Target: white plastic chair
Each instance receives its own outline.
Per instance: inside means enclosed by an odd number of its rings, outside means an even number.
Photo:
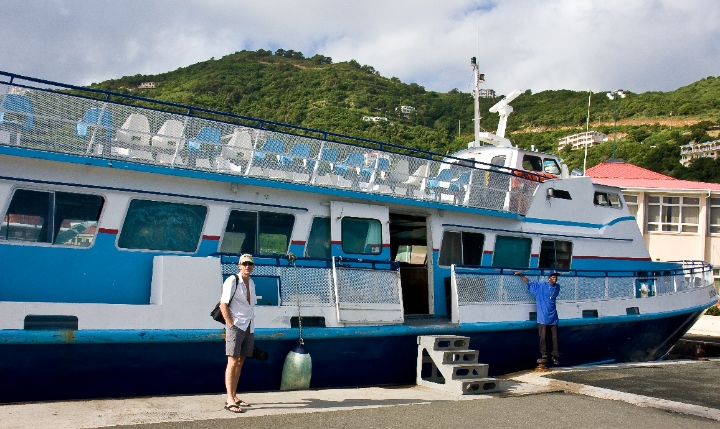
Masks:
[[[181,146],[183,138],[183,122],[171,119],[164,122],[158,131],[157,135],[152,137],[152,146],[157,149],[157,162],[163,164],[172,164],[177,148]],[[182,159],[178,156],[175,160],[175,164],[184,165]]]
[[[238,174],[242,173],[244,167],[251,158],[253,151],[253,145],[251,133],[246,129],[236,128],[227,144],[223,145],[219,156],[215,159],[218,171],[229,171]]]
[[[152,154],[149,149],[150,137],[150,131],[148,118],[144,115],[131,113],[116,134],[116,141],[122,143],[128,147],[113,147],[111,153],[115,156],[121,156],[125,157],[129,156],[140,159],[148,159],[152,160]],[[143,149],[144,147],[147,147],[147,150]]]

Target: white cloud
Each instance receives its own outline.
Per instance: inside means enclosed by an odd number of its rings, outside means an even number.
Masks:
[[[472,79],[469,58],[476,55],[490,87],[503,94],[515,88],[537,91],[548,89],[602,90],[622,88],[634,91],[671,90],[709,75],[720,75],[720,3],[713,0],[587,0],[454,0],[448,1],[310,0],[301,2],[213,0],[204,2],[147,0],[143,2],[97,0],[40,2],[5,0],[0,2],[5,18],[0,29],[0,70],[76,84],[86,84],[125,75],[160,73],[244,49],[292,49],[310,56],[317,53],[333,57],[335,62],[353,59],[373,66],[385,76],[395,76],[433,90],[447,91],[455,87],[467,92]]]

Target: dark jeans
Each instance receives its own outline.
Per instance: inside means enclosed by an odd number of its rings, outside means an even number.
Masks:
[[[550,325],[538,324],[538,327],[540,339],[540,352],[543,357],[548,356],[547,347],[547,342],[550,336],[552,343],[552,351],[550,354],[555,357],[559,358],[558,340],[557,335],[557,325]]]

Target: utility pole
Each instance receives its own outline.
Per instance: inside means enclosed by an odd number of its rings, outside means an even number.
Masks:
[[[625,99],[626,95],[622,89],[617,90],[608,92],[607,95],[610,100],[613,100],[614,108],[613,110],[614,114],[614,136],[612,152],[612,158],[614,159],[616,155],[616,146],[617,148],[616,139],[617,141],[616,134],[617,112],[617,101],[618,96]]]

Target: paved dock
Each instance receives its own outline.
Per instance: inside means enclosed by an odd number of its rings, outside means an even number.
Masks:
[[[419,386],[398,386],[282,392],[252,392],[240,396],[252,405],[244,414],[233,414],[223,409],[224,394],[151,397],[0,405],[0,429],[31,428],[65,429],[114,427],[152,429],[229,428],[269,428],[286,427],[315,429],[330,428],[422,428],[453,427],[534,428],[538,427],[569,428],[585,427],[612,428],[630,425],[634,428],[673,429],[684,426],[699,429],[720,427],[720,398],[715,389],[720,371],[720,357],[704,360],[674,360],[646,363],[554,368],[548,372],[525,372],[504,376],[500,381],[500,393],[463,396]],[[689,351],[698,344],[720,344],[720,316],[703,316],[684,339]]]
[[[240,397],[254,405],[242,414],[233,414],[223,409],[224,394],[173,396],[1,405],[0,410],[0,428],[89,428],[112,427],[173,429],[186,428],[228,428],[240,425],[246,428],[264,428],[290,426],[300,428],[381,428],[404,427],[427,428],[467,426],[468,422],[475,422],[474,426],[505,428],[534,428],[540,426],[559,428],[593,427],[598,428],[626,426],[631,421],[634,428],[717,428],[720,424],[720,399],[712,387],[720,370],[720,358],[707,361],[674,361],[556,369],[545,373],[528,372],[508,375],[500,381],[501,391],[493,394],[463,396],[423,387],[411,386],[248,393]]]

